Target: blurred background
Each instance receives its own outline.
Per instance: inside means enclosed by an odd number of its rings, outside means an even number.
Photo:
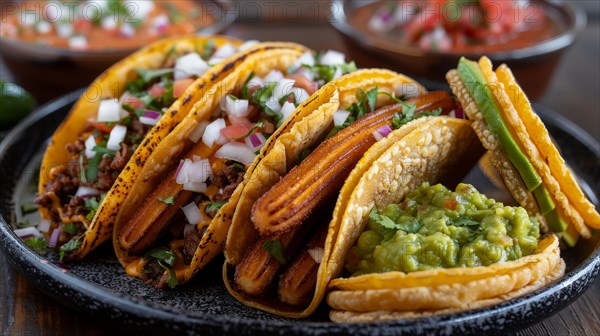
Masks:
[[[298,1],[286,0],[240,1],[199,1],[213,17],[203,26],[197,26],[198,30],[208,34],[219,31],[223,34],[245,39],[293,41],[317,50],[332,49],[340,50],[356,61],[359,67],[384,67],[403,72],[417,78],[428,78],[440,82],[444,81],[443,75],[456,61],[457,57],[446,58],[448,52],[437,50],[408,49],[385,36],[386,42],[368,34],[354,36],[344,31],[345,19],[344,13],[351,18],[353,8],[375,5],[379,7],[393,5],[397,1]],[[535,1],[530,2],[547,6],[562,6],[566,4],[581,9],[584,14],[583,25],[566,31],[576,39],[553,44],[554,52],[541,51],[533,57],[506,53],[491,59],[496,63],[507,61],[530,96],[553,110],[566,116],[591,134],[596,140],[600,140],[600,105],[597,93],[600,89],[600,68],[597,61],[600,56],[600,1],[593,0],[563,1]],[[7,26],[6,15],[14,11],[14,4],[22,5],[23,1],[2,0],[1,47],[0,80],[17,83],[32,93],[38,103],[43,103],[87,84],[106,67],[135,49],[116,52],[113,58],[88,52],[84,50],[55,50],[38,44],[14,46],[14,39],[6,36]],[[562,13],[564,23],[576,25],[567,14]],[[102,3],[102,1],[81,1],[81,3]],[[47,1],[32,1],[44,5]],[[137,5],[145,1],[131,1]],[[159,4],[170,1],[154,1]]]

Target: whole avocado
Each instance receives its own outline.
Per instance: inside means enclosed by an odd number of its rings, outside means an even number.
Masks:
[[[6,127],[15,124],[34,110],[36,104],[34,98],[25,90],[16,84],[0,81],[0,127]]]

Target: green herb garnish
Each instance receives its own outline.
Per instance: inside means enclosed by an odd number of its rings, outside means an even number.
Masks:
[[[244,135],[240,137],[234,138],[231,139],[234,140],[239,140],[247,138],[249,136],[254,133],[255,130],[264,128],[263,127],[264,123],[263,121],[259,121]]]
[[[39,225],[38,224],[29,222],[29,221],[26,220],[22,222],[18,222],[15,224],[17,228],[25,228],[35,226]]]
[[[205,212],[210,216],[214,218],[214,217],[220,209],[226,202],[206,202]]]
[[[81,242],[77,239],[71,239],[65,244],[60,247],[59,260],[63,262],[64,257],[67,252],[71,252],[76,250],[77,249],[81,246]]]
[[[170,250],[164,247],[158,247],[160,248],[155,248],[147,252],[144,256],[145,259],[150,258],[156,259],[159,266],[169,273],[169,277],[167,281],[170,288],[175,288],[179,283],[176,274],[172,268],[177,260],[177,256]]]
[[[369,218],[373,221],[385,228],[392,229],[398,229],[399,225],[394,221],[388,217],[383,215],[380,215],[377,210],[376,207],[373,207],[369,214]]]
[[[348,107],[347,110],[350,114],[342,125],[335,126],[329,133],[326,138],[330,138],[336,134],[341,130],[347,127],[355,121],[370,112],[374,111],[376,104],[378,92],[378,87],[374,87],[366,92],[360,89],[357,93],[357,102]]]
[[[241,93],[242,99],[248,99],[248,85],[250,81],[255,75],[255,74],[253,70],[244,83],[243,88],[242,86]]]
[[[77,232],[78,228],[76,224],[74,223],[68,223],[63,226],[63,231],[69,234],[73,235]]]
[[[37,205],[34,203],[23,203],[25,204],[21,204],[21,213],[24,215],[35,212],[38,210]]]
[[[46,252],[47,242],[44,237],[30,237],[24,240],[25,244],[39,253],[43,253]]]
[[[267,251],[282,265],[286,265],[287,263],[287,259],[284,253],[282,245],[280,241],[278,240],[268,240],[263,243],[262,247]]]
[[[158,200],[168,205],[174,205],[174,203],[175,197],[173,196],[162,198],[164,197],[158,196],[157,195],[157,200]]]

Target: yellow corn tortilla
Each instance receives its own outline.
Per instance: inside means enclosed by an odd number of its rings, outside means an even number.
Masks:
[[[170,49],[174,48],[178,51],[192,51],[208,42],[213,42],[217,47],[228,43],[235,45],[242,44],[239,40],[221,36],[203,37],[174,37],[158,41],[136,52],[112,66],[94,80],[74,106],[65,120],[54,133],[44,155],[41,167],[38,187],[39,193],[43,193],[50,178],[50,171],[55,167],[68,164],[71,158],[64,145],[76,141],[86,125],[88,119],[96,117],[98,108],[101,100],[120,96],[127,82],[136,77],[135,68],[155,69],[160,67]],[[77,260],[83,258],[92,250],[110,238],[112,232],[114,219],[120,205],[123,201],[150,152],[187,114],[195,101],[201,97],[200,85],[206,85],[215,80],[207,80],[208,75],[219,78],[228,72],[222,65],[215,67],[193,83],[169,109],[156,125],[150,130],[142,144],[135,153],[121,175],[120,180],[109,190],[86,231],[79,249],[69,254],[70,259]],[[42,218],[50,219],[50,214],[43,208],[39,208]]]
[[[299,44],[274,42],[259,44],[250,49],[252,52],[245,53],[234,66],[224,64],[223,68],[231,69],[223,78],[202,90],[203,94],[197,101],[184,120],[176,126],[156,148],[149,149],[152,153],[138,175],[138,180],[130,187],[130,191],[121,205],[117,215],[113,235],[113,245],[118,259],[129,275],[141,277],[142,257],[130,255],[120,247],[118,237],[121,229],[149,195],[171,169],[174,162],[179,162],[179,157],[192,147],[193,143],[187,139],[198,123],[210,119],[212,112],[219,104],[222,97],[237,89],[246,79],[253,72],[259,76],[264,76],[272,70],[284,70],[291,66],[307,49]],[[226,204],[222,206],[207,228],[201,239],[191,263],[185,269],[175,270],[179,284],[185,283],[199,270],[215,256],[222,251],[228,230],[230,220],[240,194],[246,184],[242,182],[238,186]],[[245,179],[249,177],[249,173],[259,162],[264,154],[259,154],[246,172]],[[260,151],[263,153],[269,149],[265,147]],[[212,76],[207,76],[208,83]],[[270,138],[276,138],[276,133]]]

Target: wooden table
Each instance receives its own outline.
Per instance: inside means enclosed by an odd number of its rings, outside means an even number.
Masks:
[[[25,278],[11,269],[2,254],[0,261],[0,329],[5,334],[25,335],[52,334],[66,335],[75,334],[102,335],[118,332],[118,329],[81,312],[68,309],[50,299],[27,282]],[[541,102],[558,112],[565,115],[587,131],[596,139],[600,139],[600,107],[598,95],[600,91],[600,75],[598,61],[600,57],[600,25],[596,19],[591,21],[574,46],[567,52],[548,92]],[[271,22],[271,24],[242,23],[232,26],[225,34],[245,39],[282,40],[299,42],[316,50],[328,49],[347,50],[345,45],[333,29],[321,20],[317,23],[309,25]],[[517,333],[519,335],[600,335],[600,279],[585,294],[570,306],[554,316]],[[0,78],[9,79],[10,75],[4,67],[0,67]]]

